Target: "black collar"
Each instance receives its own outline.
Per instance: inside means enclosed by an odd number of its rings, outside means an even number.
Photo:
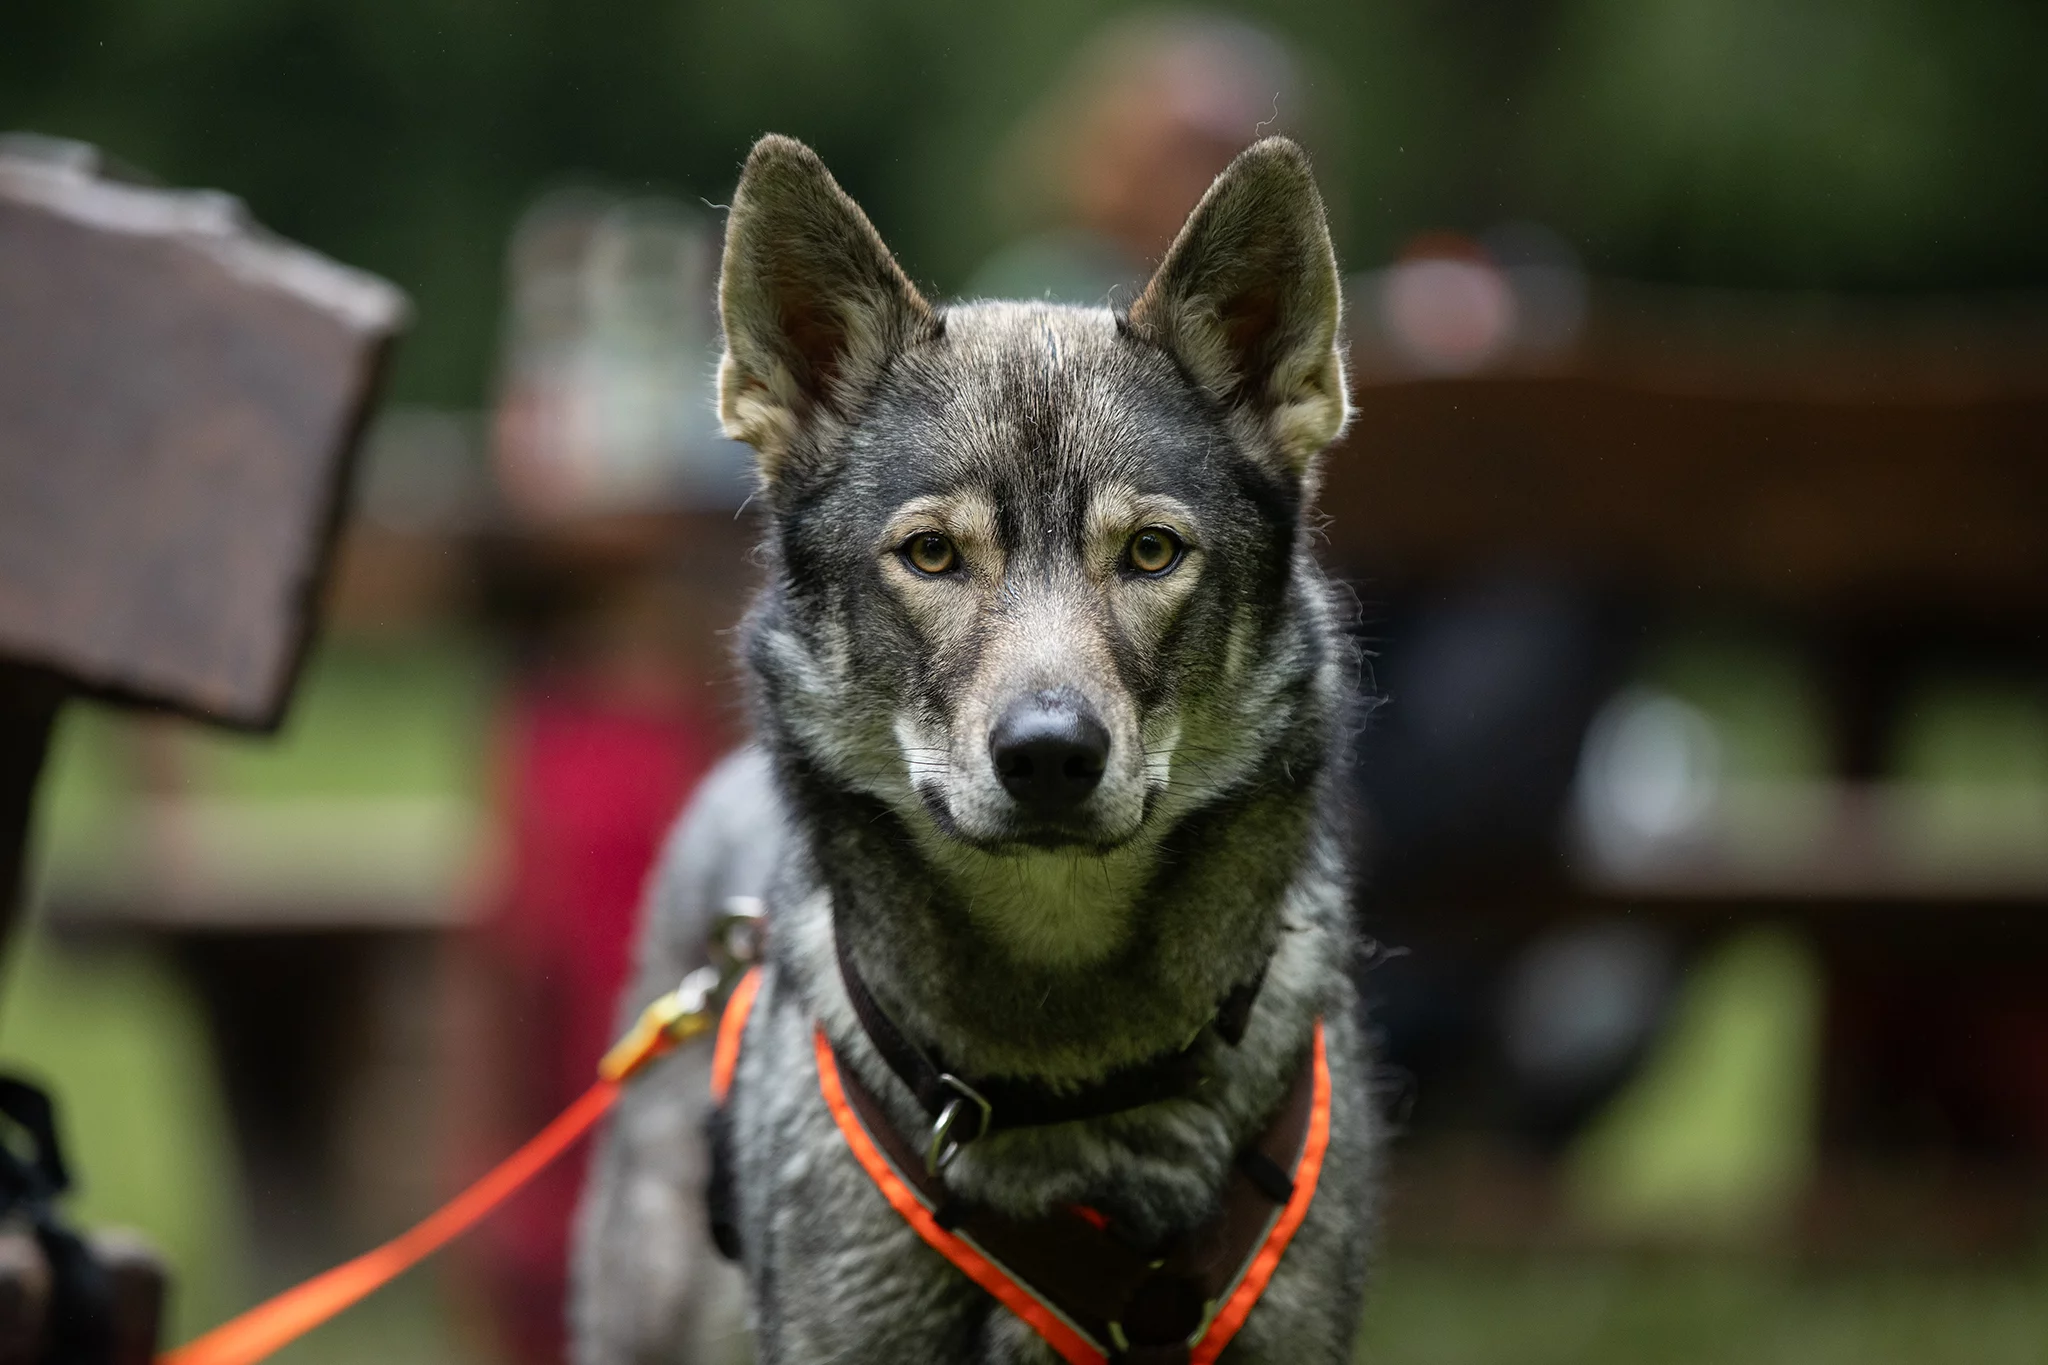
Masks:
[[[1196,1043],[1211,1029],[1232,1048],[1241,1043],[1268,964],[1225,996],[1209,1024],[1183,1047],[1124,1065],[1084,1087],[1056,1092],[1030,1080],[993,1078],[971,1081],[943,1068],[911,1041],[881,1007],[859,973],[836,922],[834,939],[841,978],[863,1030],[889,1068],[909,1088],[933,1123],[924,1163],[933,1173],[948,1163],[959,1147],[995,1131],[1041,1126],[1098,1118],[1184,1095],[1201,1082]]]

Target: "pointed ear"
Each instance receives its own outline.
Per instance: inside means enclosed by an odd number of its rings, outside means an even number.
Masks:
[[[757,142],[748,158],[729,213],[718,295],[726,347],[719,369],[719,414],[726,434],[755,446],[765,478],[774,482],[806,422],[845,416],[894,352],[938,333],[937,318],[893,258],[869,221],[809,148],[788,137],[769,135]]]
[[[1260,141],[1239,154],[1211,185],[1128,316],[1134,332],[1171,350],[1199,382],[1259,419],[1287,467],[1298,475],[1341,430],[1349,414],[1340,338],[1341,289],[1323,207],[1304,151],[1290,140],[1275,137]]]

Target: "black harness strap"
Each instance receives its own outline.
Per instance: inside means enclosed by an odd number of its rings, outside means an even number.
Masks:
[[[1042,1126],[1098,1118],[1185,1095],[1201,1081],[1194,1039],[1180,1049],[1130,1063],[1075,1091],[1056,1092],[1031,1081],[990,1078],[971,1081],[939,1066],[903,1032],[874,997],[852,960],[845,938],[835,927],[834,940],[841,978],[863,1030],[892,1072],[910,1089],[935,1126],[929,1163],[938,1163],[941,1146],[951,1149],[999,1130]],[[1241,1041],[1267,970],[1264,963],[1256,974],[1226,995],[1208,1027],[1233,1048]]]

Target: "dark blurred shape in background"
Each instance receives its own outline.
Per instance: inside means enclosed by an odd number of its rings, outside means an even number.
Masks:
[[[1126,302],[1212,175],[1256,135],[1286,131],[1311,147],[1347,274],[1355,424],[1327,461],[1320,549],[1353,586],[1370,715],[1357,754],[1368,861],[1360,974],[1397,1123],[1386,1262],[1365,1340],[1383,1362],[2034,1362],[2048,1333],[2048,91],[2048,8],[2021,0],[1556,0],[1372,6],[1305,0],[1205,12],[1077,5],[567,3],[39,1],[0,22],[0,126],[86,139],[168,183],[219,185],[283,233],[399,282],[419,314],[367,447],[321,640],[280,744],[270,748],[73,707],[39,811],[39,924],[0,998],[0,1051],[57,1077],[76,1117],[88,1212],[148,1227],[179,1263],[185,1331],[399,1225],[574,1095],[606,1035],[641,881],[665,824],[707,764],[746,730],[726,636],[750,585],[749,454],[718,434],[710,409],[720,208],[752,137],[771,128],[811,141],[935,293]],[[579,1170],[572,1162],[465,1245],[448,1276],[416,1279],[279,1358],[546,1362],[560,1357],[560,1255]]]

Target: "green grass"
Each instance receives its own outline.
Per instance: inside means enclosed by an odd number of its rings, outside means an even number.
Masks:
[[[1685,1256],[1656,1258],[1463,1256],[1395,1252],[1376,1273],[1357,1358],[1361,1365],[2048,1365],[2048,1267],[1809,1269],[1768,1261]],[[417,1273],[280,1354],[277,1365],[486,1365],[488,1346],[456,1325],[429,1272]]]
[[[143,1232],[169,1262],[174,1282],[166,1334],[177,1340],[215,1322],[246,1298],[248,1273],[239,1173],[234,1164],[223,1097],[198,1001],[161,955],[132,944],[66,946],[33,932],[18,936],[0,983],[0,1069],[45,1084],[57,1103],[60,1132],[77,1185],[68,1206],[81,1227],[122,1226]]]
[[[1376,1275],[1357,1359],[1364,1365],[2043,1365],[2048,1362],[2048,1266],[1812,1268],[1766,1259],[1464,1256],[1394,1253]]]
[[[465,1321],[454,1311],[438,1265],[430,1265],[408,1273],[392,1285],[270,1357],[271,1365],[492,1365],[493,1355],[489,1342],[480,1335],[481,1324]]]

